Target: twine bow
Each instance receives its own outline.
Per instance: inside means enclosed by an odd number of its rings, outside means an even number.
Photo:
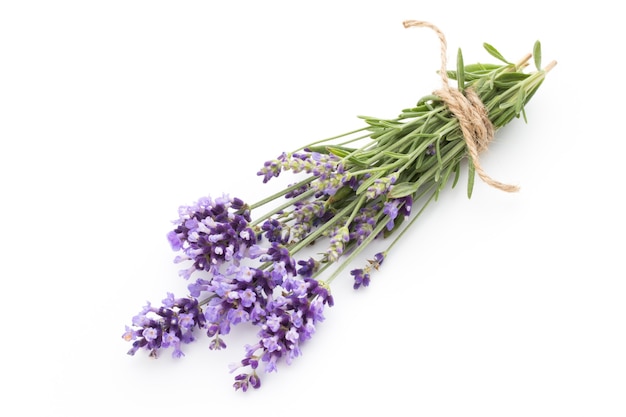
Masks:
[[[447,43],[443,32],[433,24],[423,21],[410,20],[403,22],[404,28],[417,27],[426,27],[432,29],[437,35],[440,41],[441,49],[441,69],[440,73],[443,86],[434,92],[446,105],[451,112],[458,120],[467,149],[469,155],[474,166],[475,171],[484,182],[491,186],[506,192],[515,192],[519,190],[518,186],[506,184],[496,181],[486,174],[479,161],[479,153],[487,149],[494,137],[495,130],[488,116],[488,112],[478,95],[470,88],[465,89],[464,94],[449,85],[449,79],[447,75]]]

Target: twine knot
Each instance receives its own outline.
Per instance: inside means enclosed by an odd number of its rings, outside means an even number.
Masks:
[[[452,114],[457,118],[467,150],[476,172],[483,181],[489,185],[506,192],[515,192],[520,189],[516,186],[502,183],[495,180],[486,174],[479,161],[479,153],[487,149],[494,137],[495,131],[493,125],[489,119],[487,110],[478,95],[470,88],[465,89],[463,93],[456,89],[450,87],[447,72],[447,43],[443,32],[433,24],[423,21],[410,20],[403,22],[404,28],[415,27],[428,27],[436,33],[440,41],[441,49],[441,67],[440,74],[443,86],[434,92],[446,105]]]

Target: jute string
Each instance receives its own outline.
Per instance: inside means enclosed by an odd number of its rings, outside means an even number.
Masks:
[[[443,32],[433,24],[423,21],[410,20],[403,22],[404,28],[417,27],[426,27],[432,29],[437,35],[440,41],[441,49],[441,67],[440,74],[443,85],[441,89],[434,91],[434,94],[441,98],[451,112],[458,120],[463,137],[466,144],[468,153],[474,166],[475,171],[484,182],[491,186],[506,192],[518,192],[519,187],[498,182],[486,174],[480,163],[479,153],[487,149],[494,137],[495,130],[488,116],[488,112],[478,95],[470,88],[465,89],[464,94],[458,90],[450,87],[447,72],[447,43]]]

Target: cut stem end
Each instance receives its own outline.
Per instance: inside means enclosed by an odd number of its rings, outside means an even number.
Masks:
[[[552,61],[544,68],[544,72],[548,72],[552,69],[557,65],[557,61]]]

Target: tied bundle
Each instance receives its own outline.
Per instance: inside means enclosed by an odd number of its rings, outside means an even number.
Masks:
[[[507,192],[517,191],[517,187],[495,181],[480,167],[479,154],[487,148],[497,130],[515,118],[525,117],[524,107],[537,91],[555,62],[541,68],[541,46],[537,41],[532,52],[516,63],[508,62],[492,45],[484,44],[486,50],[502,63],[464,65],[460,49],[455,70],[446,70],[446,39],[438,28],[428,22],[406,21],[405,27],[428,27],[438,35],[441,46],[442,66],[440,72],[443,87],[419,100],[414,107],[406,109],[395,119],[364,117],[365,127],[298,148],[265,163],[258,173],[265,183],[291,170],[297,181],[253,205],[226,195],[217,198],[203,197],[192,205],[180,207],[178,220],[167,237],[172,248],[179,253],[174,262],[186,265],[179,274],[190,283],[188,296],[178,298],[169,292],[159,307],[148,304],[132,320],[122,337],[133,344],[129,355],[145,349],[153,358],[169,347],[174,357],[183,357],[182,346],[195,340],[196,332],[205,332],[210,339],[209,348],[214,350],[226,348],[225,337],[236,324],[249,323],[259,327],[256,342],[246,346],[242,361],[231,366],[235,389],[260,388],[260,370],[274,372],[282,359],[288,364],[301,354],[301,345],[312,336],[323,319],[325,307],[334,305],[329,285],[376,239],[389,242],[382,251],[372,254],[367,262],[350,271],[355,289],[369,286],[372,272],[379,268],[392,249],[425,209],[451,181],[455,187],[459,179],[463,160],[468,160],[468,196],[471,197],[475,175],[491,186]],[[533,55],[536,68],[535,72],[523,72]],[[449,79],[456,80],[456,89],[449,85]],[[262,215],[253,216],[261,208]]]

